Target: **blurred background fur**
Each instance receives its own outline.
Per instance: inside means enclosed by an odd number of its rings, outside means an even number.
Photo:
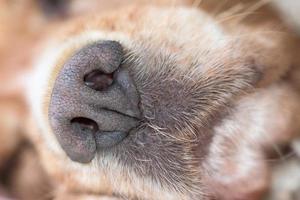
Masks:
[[[29,108],[26,103],[25,94],[26,77],[30,71],[32,64],[32,59],[38,50],[38,44],[47,34],[47,30],[58,23],[64,23],[70,19],[76,17],[89,13],[101,12],[103,8],[112,9],[124,5],[127,1],[117,0],[110,0],[109,6],[102,6],[108,2],[105,0],[90,0],[86,1],[80,0],[0,0],[0,115],[0,200],[5,199],[26,199],[30,200],[39,199],[52,199],[51,180],[45,173],[40,164],[34,148],[29,140],[26,122]],[[278,148],[278,155],[274,155],[274,160],[269,160],[273,167],[273,184],[266,199],[273,200],[300,200],[300,139],[295,141],[282,148]],[[296,33],[300,34],[300,1],[296,0],[265,0],[259,2],[262,4],[271,3],[274,9],[276,9],[280,12],[283,19],[294,29]],[[214,0],[189,0],[196,6],[205,3],[209,6]],[[150,3],[163,5],[168,4],[171,0],[154,0]],[[240,0],[240,5],[247,7],[252,0]],[[232,0],[220,0],[219,6],[226,8],[226,3]],[[185,4],[188,0],[174,0],[174,4]],[[141,4],[148,2],[147,0],[132,0],[135,2]],[[296,79],[300,79],[300,74],[294,74]]]

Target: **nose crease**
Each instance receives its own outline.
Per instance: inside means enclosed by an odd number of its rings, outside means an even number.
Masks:
[[[140,111],[138,107],[138,100],[133,102],[129,100],[129,98],[130,94],[126,95],[120,87],[120,86],[115,84],[105,91],[97,91],[90,89],[85,90],[81,93],[82,99],[82,101],[86,102],[87,104],[99,106],[103,107],[110,110],[114,110],[120,113],[122,113],[129,116],[137,118],[140,118]],[[132,97],[136,99],[138,98],[136,97]]]
[[[86,105],[80,109],[84,110],[80,112],[81,116],[86,118],[93,119],[98,124],[100,132],[101,131],[128,131],[132,128],[138,125],[138,120],[134,118],[120,114],[116,112],[107,110],[106,109],[98,108],[95,106]]]

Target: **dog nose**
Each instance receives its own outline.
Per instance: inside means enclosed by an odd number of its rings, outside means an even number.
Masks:
[[[123,49],[120,43],[113,41],[98,41],[100,42],[90,44],[82,48],[71,56],[65,63],[60,70],[54,83],[49,106],[49,117],[50,125],[56,137],[62,148],[73,161],[84,163],[90,162],[95,156],[97,152],[111,147],[119,143],[126,138],[129,132],[139,124],[140,113],[139,106],[139,95],[130,72],[127,68],[122,66],[123,56]]]

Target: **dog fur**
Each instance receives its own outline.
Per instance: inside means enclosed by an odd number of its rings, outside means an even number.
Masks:
[[[115,3],[92,4],[96,13],[82,14],[74,8],[67,20],[40,17],[38,8],[32,3],[35,11],[28,16],[28,24],[33,24],[30,20],[37,19],[41,20],[37,30],[23,38],[25,44],[3,52],[12,55],[12,51],[28,66],[37,65],[30,71],[26,95],[30,106],[28,110],[23,106],[22,81],[17,88],[2,92],[5,96],[4,101],[20,107],[16,109],[8,109],[6,116],[13,110],[18,110],[19,114],[13,113],[13,125],[1,128],[4,141],[13,141],[2,152],[1,161],[5,163],[25,138],[30,145],[26,147],[28,155],[22,156],[23,160],[32,160],[36,153],[38,164],[27,167],[39,174],[32,185],[43,185],[47,194],[44,198],[63,199],[200,199],[249,200],[260,199],[270,184],[270,173],[266,153],[273,150],[274,146],[283,145],[295,138],[300,128],[299,78],[299,59],[297,55],[300,43],[298,37],[287,27],[269,4],[264,5],[262,1],[221,1],[204,1],[200,4],[188,1],[160,1],[148,3],[144,1],[127,1],[117,9],[112,9]],[[124,62],[130,70],[141,96],[141,105],[145,120],[130,141],[115,148],[110,152],[100,153],[90,164],[81,164],[71,161],[62,150],[53,133],[48,121],[48,108],[54,83],[61,68],[68,58],[81,48],[98,40],[117,40],[129,51]],[[10,177],[11,187],[24,189],[18,193],[20,198],[42,198],[23,193],[27,190],[21,180],[32,179],[23,174],[18,177]],[[23,74],[24,69],[21,64],[3,59],[3,63],[8,62]],[[25,54],[19,52],[22,48],[31,47]],[[8,28],[7,33],[15,33],[14,29]],[[71,4],[76,7],[79,2],[75,1]],[[21,36],[12,36],[12,40]],[[11,43],[2,43],[9,47]],[[8,74],[4,79],[12,77]]]

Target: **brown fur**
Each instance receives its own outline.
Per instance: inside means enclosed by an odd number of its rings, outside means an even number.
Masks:
[[[95,13],[88,15],[83,11],[71,10],[66,19],[43,17],[36,4],[19,5],[21,10],[9,13],[0,19],[15,18],[25,12],[25,27],[16,26],[23,31],[16,31],[16,28],[5,26],[0,56],[2,65],[14,66],[12,69],[0,68],[7,74],[3,77],[5,89],[14,84],[8,79],[17,71],[21,74],[41,57],[40,53],[50,49],[43,61],[33,72],[51,69],[36,79],[40,82],[29,79],[34,85],[30,88],[29,101],[32,113],[24,109],[23,91],[17,87],[2,91],[4,121],[12,114],[12,124],[5,122],[0,135],[8,146],[0,149],[0,166],[13,155],[25,131],[27,141],[35,147],[27,148],[19,163],[16,175],[10,177],[9,186],[17,189],[10,192],[23,199],[38,199],[43,198],[66,199],[204,199],[245,200],[259,199],[269,185],[269,172],[265,152],[277,145],[289,142],[299,131],[300,112],[298,80],[299,68],[299,59],[297,55],[300,43],[295,34],[284,25],[271,7],[256,1],[204,1],[198,6],[196,1],[156,1],[149,3],[142,1],[127,1],[117,9],[111,9],[120,1],[98,4],[89,3]],[[144,116],[144,121],[132,136],[110,152],[99,153],[98,157],[89,164],[84,165],[72,162],[60,148],[48,124],[48,110],[53,84],[64,63],[75,51],[89,43],[99,39],[118,39],[129,51],[123,64],[130,69],[141,96],[141,105]],[[47,188],[42,194],[30,194],[27,179],[32,184]],[[37,152],[39,163],[33,166],[29,164]],[[51,60],[51,48],[59,51],[58,57]],[[27,177],[31,170],[39,172],[37,178]],[[16,37],[21,45],[11,47],[11,43]],[[183,8],[178,5],[194,5],[194,8]],[[39,91],[35,89],[40,83],[43,87]],[[34,30],[29,30],[28,26],[35,24]],[[102,32],[89,36],[94,31]],[[31,12],[26,11],[26,6],[30,7]],[[33,94],[38,94],[41,99],[36,98]],[[30,50],[22,53],[27,46]],[[76,5],[80,1],[74,1],[72,5]],[[11,55],[15,55],[17,59],[11,59]],[[16,8],[4,7],[3,10]],[[39,19],[39,23],[30,21]],[[21,37],[18,33],[26,33]],[[203,14],[203,10],[209,14]]]

